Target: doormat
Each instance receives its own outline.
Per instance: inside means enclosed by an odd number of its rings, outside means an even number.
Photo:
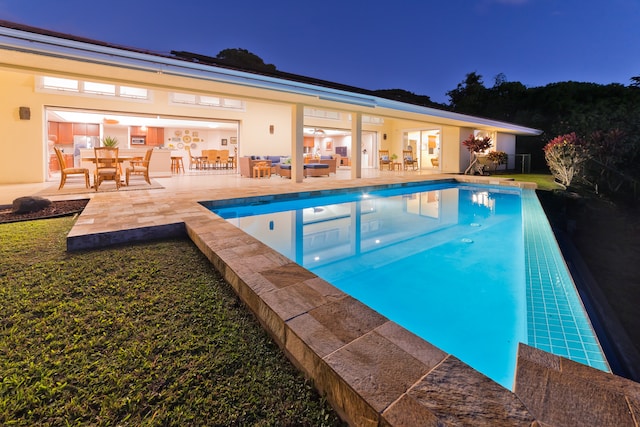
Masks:
[[[59,183],[56,183],[49,187],[42,190],[34,195],[43,197],[50,196],[73,195],[80,194],[95,194],[96,192],[94,188],[85,188],[84,179],[76,181],[75,182],[67,180],[64,187],[58,191]],[[114,181],[106,181],[102,182],[97,193],[102,193],[120,191],[151,190],[156,189],[163,189],[163,186],[153,179],[150,180],[152,184],[147,184],[144,179],[130,179],[129,186],[122,184],[119,190],[117,190]]]

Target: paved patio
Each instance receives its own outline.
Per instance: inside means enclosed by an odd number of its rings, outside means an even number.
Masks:
[[[275,176],[268,179],[251,179],[232,174],[189,174],[157,180],[165,189],[90,194],[91,200],[68,236],[69,249],[85,249],[175,235],[188,235],[226,279],[296,366],[308,376],[345,419],[352,425],[468,425],[480,426],[513,425],[621,425],[637,426],[640,404],[640,386],[636,383],[521,345],[514,392],[505,389],[483,375],[392,322],[208,211],[197,201],[272,195],[293,192],[319,192],[340,188],[404,183],[412,181],[449,179],[453,176],[409,172],[365,171],[363,179],[351,180],[349,170],[340,170],[335,177],[306,178],[301,184]],[[3,186],[1,205],[18,196],[34,194],[41,186]],[[494,183],[499,179],[490,177],[473,179]]]

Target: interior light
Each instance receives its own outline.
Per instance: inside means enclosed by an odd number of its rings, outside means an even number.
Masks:
[[[380,244],[380,240],[378,239],[376,239],[375,242],[376,244]]]
[[[315,258],[314,256],[314,261],[319,261],[320,259],[319,255],[318,257],[317,255]]]

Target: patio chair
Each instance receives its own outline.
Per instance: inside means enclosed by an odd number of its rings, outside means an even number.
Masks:
[[[392,161],[389,155],[389,150],[379,150],[379,169],[382,170],[385,164],[390,171],[392,167]]]
[[[119,148],[115,147],[94,147],[96,169],[94,173],[94,180],[95,190],[98,191],[100,184],[105,180],[113,180],[116,184],[116,189],[120,189],[120,173],[118,157]]]
[[[130,167],[127,168],[125,172],[125,180],[127,187],[129,184],[129,179],[131,174],[142,175],[147,183],[151,184],[149,176],[149,166],[151,157],[153,153],[153,149],[148,149],[145,154],[144,159],[140,160],[134,160],[130,161]]]
[[[410,167],[414,170],[418,170],[418,160],[413,157],[413,153],[412,150],[403,150],[403,161],[404,169],[406,170],[410,168]]]
[[[90,188],[89,175],[89,169],[85,168],[67,168],[66,166],[64,157],[60,149],[54,146],[54,150],[57,158],[60,165],[61,177],[60,185],[59,186],[59,190],[62,189],[66,182],[67,176],[72,175],[84,175],[86,188]]]

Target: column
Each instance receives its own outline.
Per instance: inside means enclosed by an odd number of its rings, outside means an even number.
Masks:
[[[291,119],[292,129],[291,133],[292,137],[291,148],[292,157],[291,176],[292,181],[297,182],[302,182],[304,175],[303,171],[304,161],[303,155],[304,149],[304,137],[303,133],[304,121],[304,106],[301,104],[294,104],[291,108]]]
[[[354,179],[362,178],[362,114],[358,112],[356,113],[351,113],[352,117],[351,124],[351,134],[352,138],[351,151],[351,178]]]

